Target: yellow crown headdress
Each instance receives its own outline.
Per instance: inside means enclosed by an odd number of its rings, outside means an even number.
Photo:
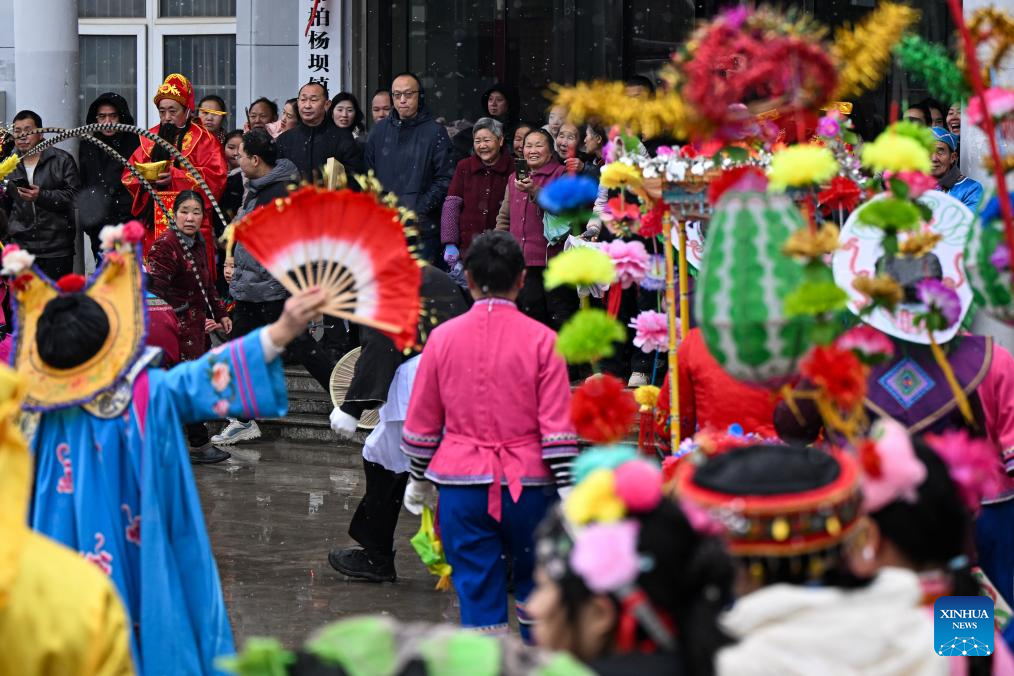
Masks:
[[[104,230],[103,237],[112,248],[104,257],[102,264],[88,280],[68,278],[54,282],[32,266],[35,257],[11,244],[3,253],[3,274],[8,276],[15,301],[15,340],[13,368],[28,382],[24,408],[34,411],[48,411],[88,403],[118,383],[145,349],[145,294],[140,251],[129,240],[134,228],[144,228],[137,222]],[[109,334],[98,352],[82,364],[68,369],[58,369],[44,362],[39,355],[36,339],[38,321],[48,301],[69,293],[84,293],[103,309],[108,319]]]

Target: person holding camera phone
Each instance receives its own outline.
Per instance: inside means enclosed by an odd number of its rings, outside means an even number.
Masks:
[[[563,237],[548,242],[543,221],[544,214],[536,199],[540,189],[566,172],[556,155],[554,138],[545,129],[535,129],[526,134],[523,149],[523,157],[516,160],[515,172],[509,180],[496,223],[497,229],[509,231],[522,248],[527,272],[517,303],[522,312],[556,330],[578,309],[578,298],[572,289],[562,288],[546,291],[543,284],[543,274],[549,260],[563,250]]]
[[[29,151],[43,141],[43,134],[30,132],[42,127],[41,117],[32,110],[22,110],[14,117],[13,128],[16,150],[24,159],[16,168],[6,183],[2,206],[8,217],[7,229],[1,236],[5,243],[15,243],[35,256],[37,265],[53,281],[73,272],[76,226],[73,211],[73,203],[81,185],[77,167],[71,155],[57,148],[48,148],[40,153],[26,155]]]

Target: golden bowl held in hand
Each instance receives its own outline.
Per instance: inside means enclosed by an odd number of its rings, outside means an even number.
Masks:
[[[147,181],[155,182],[158,178],[160,173],[164,172],[168,164],[168,160],[164,160],[156,162],[150,162],[144,163],[135,161],[134,166]]]

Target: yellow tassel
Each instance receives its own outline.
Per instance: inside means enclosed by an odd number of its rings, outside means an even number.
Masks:
[[[225,229],[221,238],[221,240],[225,242],[226,246],[226,258],[233,258],[233,254],[235,245],[235,236],[236,224],[229,224]]]
[[[15,153],[13,153],[0,163],[0,180],[5,179],[9,174],[13,172],[21,160],[21,157]]]
[[[932,353],[938,365],[941,369],[951,389],[958,407],[967,423],[973,427],[976,427],[975,420],[968,401],[962,388],[958,382],[943,351],[937,343],[932,331],[928,331],[930,339],[930,344]]]
[[[878,85],[891,61],[893,48],[907,29],[919,19],[920,11],[900,3],[884,2],[876,9],[865,16],[859,24],[851,28],[845,26],[837,30],[831,51],[839,66],[839,77],[837,89],[832,100],[843,100],[853,98]]]
[[[449,573],[441,576],[436,584],[435,589],[437,591],[445,592],[451,590],[451,579]]]
[[[795,418],[798,424],[802,425],[806,422],[795,400],[795,395],[789,384],[784,384],[781,390],[781,393],[784,401]]]

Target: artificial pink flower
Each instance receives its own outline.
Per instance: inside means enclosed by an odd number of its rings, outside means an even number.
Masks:
[[[635,521],[625,520],[613,523],[596,523],[585,528],[579,532],[570,555],[570,567],[580,576],[590,591],[597,593],[609,593],[617,591],[635,582],[640,572],[640,560],[637,549],[639,526]]]
[[[863,460],[862,465],[864,472],[862,487],[864,508],[867,513],[874,513],[899,500],[914,503],[918,498],[917,488],[923,483],[927,474],[926,467],[917,457],[906,429],[898,422],[889,418],[881,418],[874,425],[869,439],[873,442],[877,460],[876,464]],[[876,466],[876,471],[871,471],[872,466]]]
[[[212,367],[211,378],[211,383],[214,390],[220,393],[224,391],[229,385],[231,381],[231,371],[225,363],[219,362]]]
[[[892,177],[900,180],[908,186],[908,199],[914,199],[920,197],[927,191],[936,189],[937,185],[937,180],[930,176],[921,172],[912,170],[908,170],[895,173],[885,172],[884,178],[889,181]]]
[[[659,146],[656,150],[656,156],[660,157],[673,155],[676,151],[670,146],[666,146],[662,145],[664,146]]]
[[[229,410],[229,401],[225,399],[220,399],[214,403],[212,409],[216,416],[220,417],[224,417],[228,414]]]
[[[846,332],[835,341],[835,347],[841,350],[853,351],[860,360],[869,365],[883,362],[894,356],[894,345],[886,335],[869,325],[863,324]]]
[[[633,284],[639,284],[644,278],[647,273],[649,264],[649,257],[643,243],[636,241],[613,240],[603,246],[603,250],[608,254],[613,261],[616,271],[618,281],[624,289],[628,288]]]
[[[973,515],[978,513],[982,500],[996,495],[1002,488],[1003,470],[1000,463],[998,451],[989,440],[971,437],[966,430],[944,432],[940,435],[926,435],[926,441],[948,466],[950,477],[955,483],[966,506]]]
[[[124,241],[132,244],[140,242],[143,238],[145,234],[145,228],[138,220],[133,220],[123,225],[122,237]]]
[[[991,117],[995,120],[1000,120],[1014,112],[1014,90],[998,87],[992,87],[984,92],[986,107]],[[980,127],[984,119],[982,98],[974,95],[969,102],[966,110],[970,121]]]
[[[637,315],[628,326],[636,331],[633,344],[645,353],[668,350],[668,323],[666,315],[656,311],[646,310]]]
[[[837,137],[840,132],[840,124],[838,120],[838,116],[837,111],[831,111],[819,120],[816,129],[817,135],[826,138],[832,138]]]
[[[614,471],[615,493],[625,504],[629,513],[646,513],[658,506],[662,499],[662,476],[660,470],[654,465],[644,460],[631,460],[621,465]]]

